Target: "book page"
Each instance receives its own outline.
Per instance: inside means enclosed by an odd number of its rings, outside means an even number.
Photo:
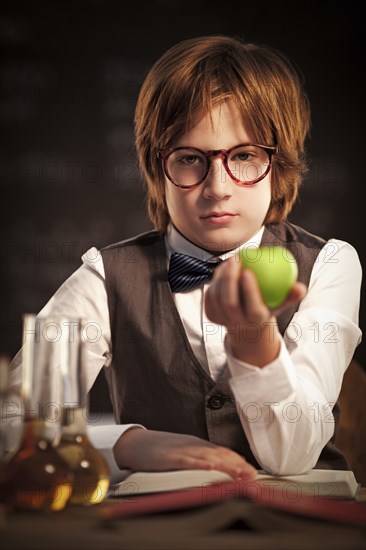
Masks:
[[[359,489],[359,486],[352,471],[340,470],[326,470],[314,469],[306,473],[288,476],[274,476],[262,471],[258,472],[256,479],[259,483],[282,491],[295,493],[299,496],[306,495],[321,496],[331,498],[355,498]],[[208,484],[234,481],[232,477],[225,473],[217,470],[178,470],[163,472],[136,472],[129,475],[121,482],[111,487],[110,496],[115,497],[122,497],[143,494],[164,492],[203,486]]]

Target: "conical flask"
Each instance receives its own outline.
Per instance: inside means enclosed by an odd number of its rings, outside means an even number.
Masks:
[[[1,469],[0,479],[1,499],[9,508],[37,510],[62,510],[70,499],[73,477],[69,467],[53,446],[55,440],[59,437],[62,412],[60,395],[61,381],[61,373],[59,359],[59,340],[54,326],[49,327],[47,320],[38,320],[34,314],[24,314],[23,321],[22,373],[21,391],[22,405],[24,414],[23,425],[23,432],[18,449],[8,456]]]
[[[100,453],[91,443],[87,435],[88,401],[86,383],[85,363],[86,359],[85,348],[87,341],[87,331],[85,327],[87,323],[80,319],[64,319],[59,320],[62,331],[62,341],[61,369],[63,377],[63,407],[61,435],[57,450],[72,470],[74,478],[72,495],[70,500],[71,504],[91,505],[100,503],[106,496],[109,486],[109,471],[106,461]]]

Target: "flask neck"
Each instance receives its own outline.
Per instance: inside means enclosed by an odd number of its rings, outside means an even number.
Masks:
[[[62,435],[70,434],[86,434],[86,430],[87,424],[86,420],[87,416],[87,407],[77,406],[79,407],[66,407],[63,409],[62,420]]]
[[[55,437],[47,427],[44,421],[30,416],[26,415],[24,419],[23,428],[23,432],[20,447],[24,449],[25,448],[41,447],[39,448],[44,449],[53,443],[51,442]]]

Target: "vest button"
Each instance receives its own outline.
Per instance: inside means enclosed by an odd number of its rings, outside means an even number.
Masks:
[[[209,399],[207,404],[208,408],[216,410],[222,408],[224,404],[225,400],[224,396],[217,394],[218,395],[211,396]]]

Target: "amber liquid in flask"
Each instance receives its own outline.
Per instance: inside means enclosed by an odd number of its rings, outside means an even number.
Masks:
[[[88,505],[97,504],[103,501],[108,491],[110,480],[109,470],[106,461],[99,451],[93,446],[87,435],[87,420],[88,403],[85,364],[86,364],[86,348],[88,344],[87,335],[83,328],[85,324],[81,319],[68,320],[63,326],[64,337],[61,367],[63,374],[63,410],[61,432],[61,436],[57,449],[59,453],[68,464],[74,476],[73,487],[70,503],[75,504]]]
[[[64,412],[61,438],[57,448],[58,452],[64,459],[72,470],[74,479],[72,492],[70,503],[75,504],[88,505],[97,504],[103,501],[107,493],[109,486],[109,470],[105,460],[96,448],[91,443],[86,432],[86,422],[84,418],[84,409],[81,408],[69,409],[64,408]]]
[[[24,409],[23,432],[17,451],[7,455],[1,466],[0,478],[1,501],[12,509],[60,511],[65,507],[70,498],[73,478],[70,468],[53,446],[53,440],[57,431],[60,418],[60,410],[51,412],[58,397],[52,393],[60,387],[60,371],[52,365],[53,355],[52,343],[42,333],[43,323],[36,321],[35,315],[24,315],[23,322],[22,374],[21,388],[22,400]]]
[[[59,511],[65,507],[70,498],[73,478],[67,463],[60,457],[50,441],[45,438],[43,434],[44,430],[43,421],[28,418],[24,420],[24,433],[18,450],[12,455],[7,460],[2,466],[0,476],[1,499],[11,508],[18,509]]]

